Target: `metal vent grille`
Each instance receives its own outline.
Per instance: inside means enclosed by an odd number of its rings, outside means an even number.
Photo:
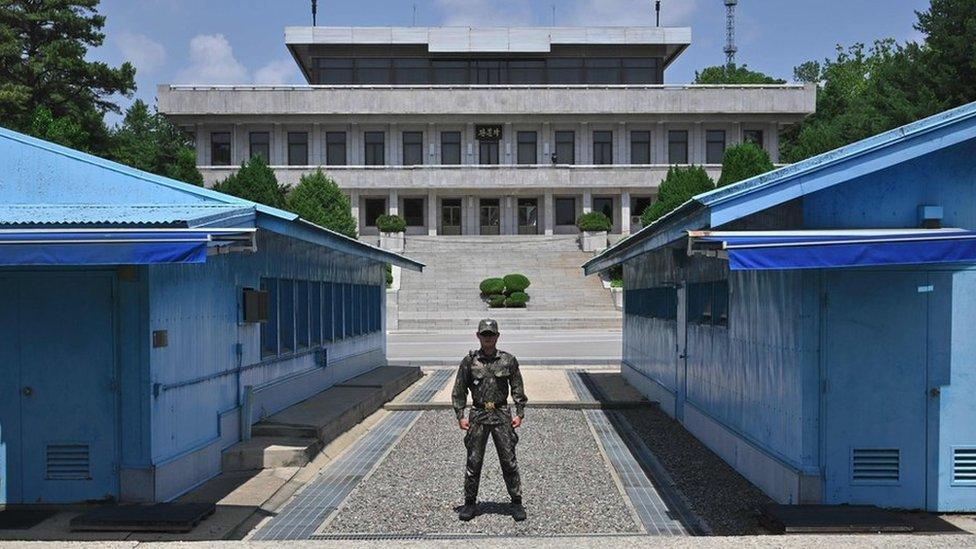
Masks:
[[[48,445],[46,449],[46,478],[50,480],[87,480],[91,478],[90,469],[90,447],[86,444],[63,444],[59,445]]]
[[[874,449],[854,448],[852,454],[852,481],[860,483],[891,483],[900,481],[900,449]]]
[[[976,447],[953,448],[953,483],[976,484]]]

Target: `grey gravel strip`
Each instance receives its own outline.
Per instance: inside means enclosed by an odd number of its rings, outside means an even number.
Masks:
[[[404,400],[405,403],[417,404],[418,403],[427,403],[445,386],[455,373],[453,370],[445,370],[439,369],[429,374],[419,387],[408,395]]]
[[[421,412],[393,412],[353,445],[334,462],[325,469],[273,518],[253,536],[253,540],[295,540],[308,539],[329,515],[333,513],[360,481],[382,460],[402,434],[408,429],[419,416]]]

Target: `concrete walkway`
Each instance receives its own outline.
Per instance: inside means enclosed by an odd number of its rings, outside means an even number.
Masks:
[[[619,365],[622,346],[621,332],[617,330],[512,331],[500,324],[501,335],[498,344],[499,348],[516,355],[522,365]],[[438,365],[456,366],[469,350],[478,348],[478,343],[475,335],[476,325],[466,329],[433,334],[394,332],[388,335],[388,354],[391,364],[427,367]]]

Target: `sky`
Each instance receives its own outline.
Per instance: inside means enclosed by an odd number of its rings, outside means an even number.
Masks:
[[[305,83],[284,44],[284,27],[311,25],[310,0],[103,0],[98,10],[107,17],[104,45],[89,52],[89,57],[116,65],[127,59],[136,66],[137,97],[154,104],[156,84],[272,84]],[[914,28],[916,10],[927,9],[928,0],[740,0],[736,9],[737,63],[791,81],[793,68],[805,61],[833,57],[836,46],[891,37],[900,42],[923,39]],[[550,26],[654,25],[654,13],[652,0],[318,0],[318,25],[323,26]],[[662,0],[661,26],[691,26],[693,44],[665,71],[665,83],[676,84],[692,82],[696,69],[724,63],[725,11],[723,0]],[[123,98],[118,101],[125,108],[132,100]]]

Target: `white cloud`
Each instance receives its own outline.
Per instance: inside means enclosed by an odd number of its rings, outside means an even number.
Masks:
[[[526,26],[532,24],[532,15],[529,4],[523,0],[435,0],[435,4],[443,14],[442,25],[447,26],[472,26],[487,27],[510,26]]]
[[[123,31],[117,35],[116,40],[119,49],[126,60],[131,62],[137,69],[139,73],[152,73],[166,62],[166,51],[164,46],[154,41],[145,35]]]
[[[268,63],[254,72],[253,81],[257,84],[281,84],[301,82],[301,75],[296,63],[292,58],[282,58]]]
[[[565,19],[561,18],[557,11],[557,25],[576,26],[630,26],[653,25],[655,21],[654,3],[647,0],[572,0]],[[687,25],[698,8],[697,0],[663,0],[661,4],[661,26],[674,26]]]
[[[190,65],[177,73],[177,82],[188,84],[234,84],[245,83],[250,80],[247,68],[234,57],[233,49],[223,34],[207,35],[200,34],[190,40]]]

